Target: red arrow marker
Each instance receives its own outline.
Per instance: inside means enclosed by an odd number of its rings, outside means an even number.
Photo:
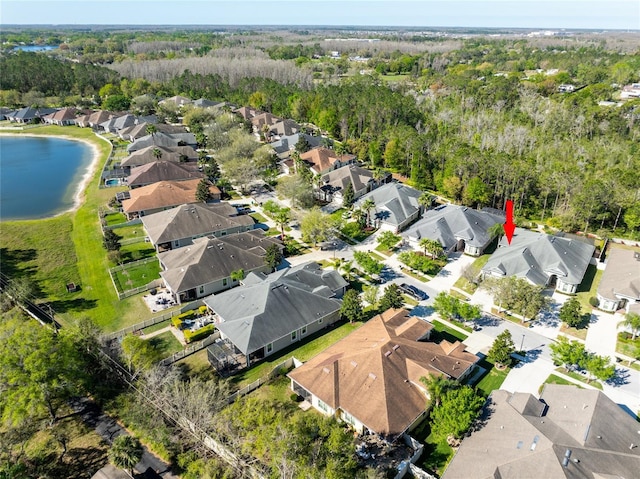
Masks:
[[[513,200],[506,200],[506,222],[503,226],[508,243],[510,245],[516,226],[513,220]]]

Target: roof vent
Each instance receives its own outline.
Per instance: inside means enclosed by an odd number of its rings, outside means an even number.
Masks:
[[[373,380],[377,379],[377,376],[373,373],[369,373],[369,377]]]
[[[385,353],[385,357],[387,357],[391,356],[392,352],[390,351],[386,351]]]
[[[325,374],[329,374],[329,372],[330,372],[328,368],[324,367],[323,370],[323,371]]]
[[[355,361],[351,361],[351,366],[356,367],[357,367],[357,362]]]
[[[397,345],[394,345],[392,349],[394,350],[392,351],[396,351],[399,347],[399,345],[395,344]]]

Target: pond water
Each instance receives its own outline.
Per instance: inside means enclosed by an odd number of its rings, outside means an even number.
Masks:
[[[68,210],[74,206],[74,198],[82,181],[83,177],[88,171],[93,159],[93,151],[89,146],[82,142],[53,138],[44,138],[8,136],[1,135],[0,140],[0,220],[35,219],[50,217]]]
[[[22,51],[33,52],[46,51],[53,50],[58,48],[57,46],[45,45],[22,45],[14,47],[14,50],[18,50]]]

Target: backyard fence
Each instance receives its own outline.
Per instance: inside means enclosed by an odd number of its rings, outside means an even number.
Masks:
[[[169,357],[162,360],[160,362],[161,365],[167,366],[180,360],[203,349],[211,344],[220,338],[220,333],[217,331],[200,341],[188,344],[184,349],[175,353]]]
[[[405,443],[414,450],[414,454],[407,460],[402,462],[398,473],[395,477],[395,479],[402,479],[410,469],[413,473],[415,467],[416,473],[413,474],[417,477],[428,479],[435,479],[435,478],[419,468],[413,466],[419,459],[423,452],[424,446],[417,440],[407,434],[403,434],[403,439]]]
[[[230,404],[253,391],[270,380],[280,375],[282,369],[288,369],[302,365],[303,363],[293,356],[278,364],[266,375],[260,378],[232,394],[227,398],[227,402]]]
[[[189,310],[195,309],[203,305],[202,300],[198,300],[182,305],[180,309],[175,310],[158,315],[144,321],[122,329],[113,333],[105,335],[104,338],[108,341],[123,337],[128,334],[133,333],[162,322],[168,320]]]
[[[154,288],[159,288],[163,286],[163,281],[160,279],[156,279],[144,285],[126,290],[124,288],[116,278],[116,273],[121,272],[159,260],[155,257],[152,257],[133,262],[125,263],[109,269],[108,271],[119,300],[129,297]]]

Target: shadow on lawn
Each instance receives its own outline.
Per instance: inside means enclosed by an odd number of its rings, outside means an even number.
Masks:
[[[97,301],[93,299],[89,300],[84,298],[75,298],[77,299],[62,300],[58,300],[52,301],[48,303],[54,311],[58,313],[75,312],[79,312],[89,310],[97,307]]]

